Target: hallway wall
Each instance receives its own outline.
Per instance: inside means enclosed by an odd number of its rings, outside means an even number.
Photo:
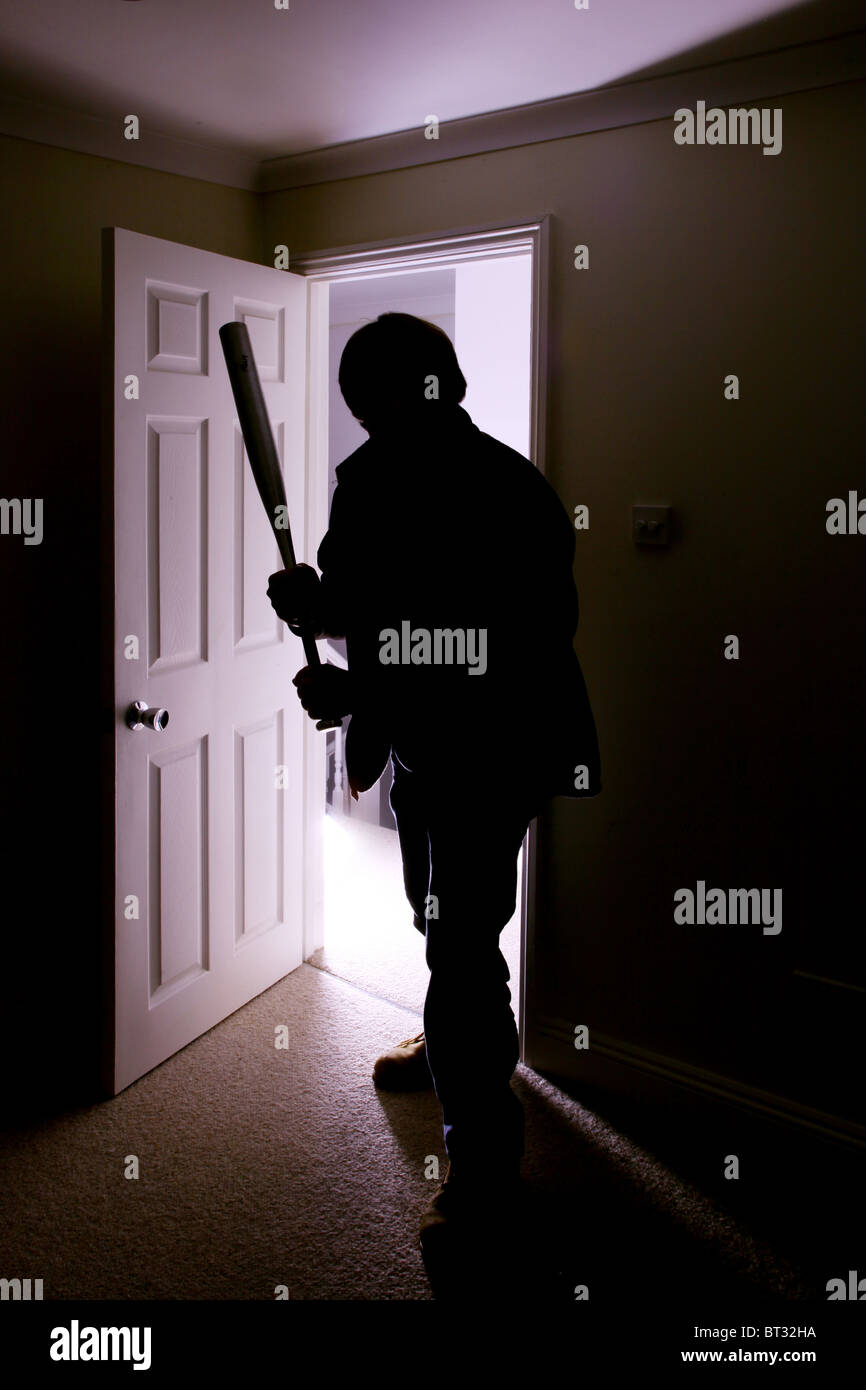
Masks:
[[[4,535],[0,548],[6,673],[3,716],[4,862],[9,906],[7,912],[9,978],[18,986],[21,1002],[0,1012],[3,1055],[15,1059],[5,1084],[34,1100],[80,1087],[95,1064],[100,1008],[100,712],[99,559],[101,228],[109,224],[251,260],[257,259],[259,232],[257,195],[32,142],[0,136],[0,196],[3,206],[4,331],[2,335],[3,431],[0,496],[44,498],[44,541],[36,547]]]

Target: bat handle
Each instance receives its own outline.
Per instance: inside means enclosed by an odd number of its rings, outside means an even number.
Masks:
[[[296,559],[290,534],[287,530],[281,529],[277,529],[274,533],[276,537],[279,552],[285,569],[290,570],[296,568]]]
[[[302,630],[300,634],[307,663],[311,668],[316,669],[322,665],[315,638],[309,630]]]

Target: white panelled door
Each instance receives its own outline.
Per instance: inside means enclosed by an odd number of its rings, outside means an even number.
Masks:
[[[290,680],[303,661],[301,647],[274,615],[266,594],[267,576],[282,566],[246,460],[218,335],[220,324],[237,318],[248,326],[283,467],[297,555],[305,554],[306,283],[303,277],[113,228],[105,237],[106,285],[113,288],[115,628],[115,1026],[112,1089],[121,1090],[302,963],[303,713]],[[136,699],[170,714],[165,731],[127,728],[126,710]]]

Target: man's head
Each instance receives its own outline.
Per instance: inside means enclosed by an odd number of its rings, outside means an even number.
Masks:
[[[434,324],[408,314],[390,312],[363,326],[350,337],[342,354],[339,371],[339,383],[346,405],[369,432],[409,418],[413,419],[426,410],[429,417],[456,407],[465,396],[466,386],[452,343],[446,334]]]

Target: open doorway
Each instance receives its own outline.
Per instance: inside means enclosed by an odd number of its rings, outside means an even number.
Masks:
[[[316,277],[313,317],[319,328],[310,337],[318,345],[319,369],[318,449],[312,448],[311,515],[327,517],[336,483],[336,466],[369,437],[344,404],[337,380],[342,349],[356,329],[387,311],[407,312],[435,323],[451,337],[468,386],[463,405],[477,427],[531,458],[538,447],[533,320],[537,287],[532,245],[525,240],[498,246],[486,257],[478,249],[449,263],[419,263],[394,251],[387,261],[336,266],[332,277],[325,266],[309,267]],[[320,941],[310,957],[313,963],[420,1014],[427,986],[423,938],[414,928],[404,892],[398,838],[389,803],[390,766],[375,787],[354,801],[347,790],[343,752],[345,727],[326,735],[322,837],[324,884]],[[520,854],[517,907],[500,940],[509,967],[512,1001],[521,1034],[527,905],[527,842]],[[331,640],[321,648],[323,658],[341,666],[346,664],[345,643]],[[323,426],[325,393],[327,397],[327,443]]]

